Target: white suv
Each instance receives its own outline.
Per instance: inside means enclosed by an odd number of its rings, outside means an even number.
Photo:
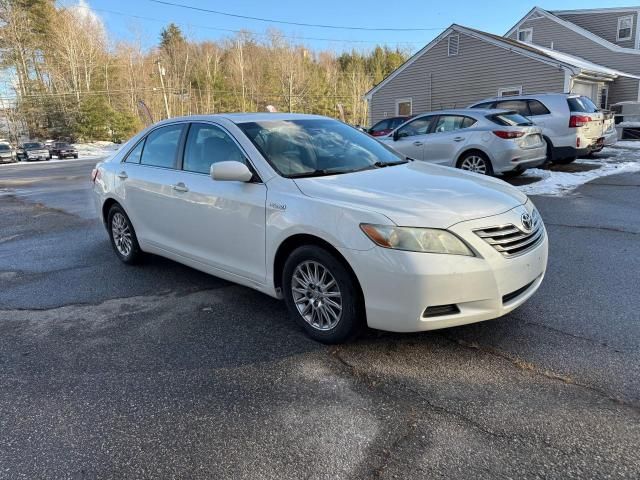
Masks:
[[[470,108],[497,108],[515,111],[528,118],[536,125],[541,128],[548,147],[548,159],[556,163],[570,163],[578,157],[600,151],[605,146],[615,144],[617,137],[612,114],[601,110],[587,97],[574,94],[556,93],[537,94],[508,97],[498,97],[481,101],[470,106]]]

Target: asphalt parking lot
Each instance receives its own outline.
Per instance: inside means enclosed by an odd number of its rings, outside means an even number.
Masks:
[[[190,478],[291,479],[312,478],[640,478],[640,172],[608,176],[587,183],[568,196],[532,197],[546,222],[551,244],[549,270],[540,290],[528,303],[504,318],[469,326],[421,334],[402,335],[371,331],[354,343],[331,348],[311,341],[290,321],[282,302],[154,256],[140,266],[128,267],[118,262],[90,202],[89,175],[95,160],[1,167],[0,181],[0,478]]]

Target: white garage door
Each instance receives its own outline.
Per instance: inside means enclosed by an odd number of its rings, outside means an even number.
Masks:
[[[597,84],[585,82],[574,81],[573,84],[572,93],[586,96],[596,103],[597,101],[596,96],[597,98]]]

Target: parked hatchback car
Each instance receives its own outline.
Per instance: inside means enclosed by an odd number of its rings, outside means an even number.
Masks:
[[[15,152],[9,143],[0,142],[0,163],[12,163],[16,161]]]
[[[389,135],[379,138],[386,144],[404,155],[415,159],[489,175],[496,173],[508,175],[518,175],[528,168],[538,166],[546,161],[546,145],[540,128],[535,126],[528,120],[515,112],[502,110],[461,109],[433,112],[416,117],[402,125]]]
[[[16,155],[18,160],[26,161],[49,160],[49,150],[46,149],[43,143],[39,142],[25,142],[19,146]]]
[[[399,126],[412,117],[406,116],[398,116],[384,119],[378,122],[370,128],[366,132],[373,136],[377,137],[387,135]]]
[[[292,316],[311,337],[328,344],[351,338],[365,324],[377,329],[406,332],[436,329],[496,318],[518,307],[538,289],[547,268],[547,236],[541,219],[531,201],[517,189],[495,179],[407,159],[371,137],[343,123],[322,116],[268,113],[195,116],[163,121],[146,129],[109,159],[98,164],[92,174],[94,196],[99,215],[104,222],[116,255],[125,263],[137,262],[143,251],[156,254],[285,300]]]
[[[599,109],[588,97],[574,94],[539,94],[508,97],[498,97],[473,104],[470,108],[501,108],[513,110],[526,117],[541,128],[548,147],[548,160],[562,164],[570,163],[578,157],[600,151],[605,146],[615,144],[617,140],[613,114]]]
[[[51,146],[50,151],[51,156],[56,156],[60,159],[68,158],[70,157],[74,158],[78,158],[78,153],[77,149],[70,144],[66,142],[56,142]]]

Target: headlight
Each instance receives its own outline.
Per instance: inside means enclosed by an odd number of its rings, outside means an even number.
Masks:
[[[438,229],[418,228],[365,224],[361,224],[360,228],[376,245],[386,248],[418,252],[473,256],[474,254],[465,243],[449,231]]]

